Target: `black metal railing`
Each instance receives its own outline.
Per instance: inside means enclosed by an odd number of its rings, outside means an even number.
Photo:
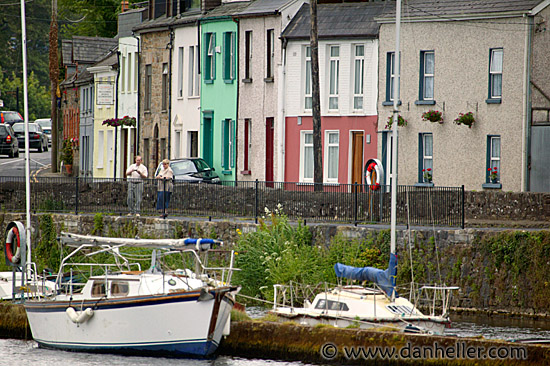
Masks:
[[[281,204],[284,213],[291,219],[321,222],[364,223],[390,223],[391,186],[382,186],[373,191],[368,185],[348,184],[324,184],[316,191],[313,184],[289,182],[224,181],[220,184],[189,183],[178,181],[174,182],[169,206],[166,210],[156,211],[157,191],[159,187],[159,180],[149,179],[143,181],[143,190],[140,213],[144,215],[156,215],[160,214],[190,216],[259,218],[265,214],[265,209],[272,212]],[[38,181],[31,183],[31,212],[104,213],[129,214],[127,199],[129,182],[125,179],[99,178],[39,177]],[[464,227],[464,187],[423,187],[399,185],[397,195],[397,222],[401,224]],[[21,178],[10,178],[0,177],[0,206],[3,212],[25,212],[25,180]]]

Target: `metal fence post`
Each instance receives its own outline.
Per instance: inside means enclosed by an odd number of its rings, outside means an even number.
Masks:
[[[255,181],[255,203],[254,210],[255,224],[259,223],[258,222],[258,205],[259,201],[258,192],[258,186],[259,182],[257,178]]]
[[[461,186],[462,200],[462,213],[461,228],[464,229],[465,227],[465,189],[464,185]]]
[[[166,198],[166,179],[163,179],[163,186],[162,203],[162,211],[163,219],[166,219],[166,206],[165,202]]]
[[[353,184],[354,198],[354,226],[357,226],[358,220],[358,198],[357,187],[357,183],[354,182]]]
[[[75,215],[78,215],[78,210],[79,204],[78,206],[79,200],[79,178],[77,175],[75,178]]]

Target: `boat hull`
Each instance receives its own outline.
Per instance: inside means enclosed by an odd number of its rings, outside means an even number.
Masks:
[[[205,296],[198,291],[152,296],[87,300],[82,302],[54,301],[28,301],[25,305],[33,337],[41,347],[78,351],[132,354],[159,354],[165,356],[208,357],[215,352],[220,342],[224,328],[229,319],[231,309],[234,302],[228,294],[233,289],[228,287],[210,291],[211,296]],[[67,307],[72,307],[78,312],[91,308],[94,314],[82,323],[75,323],[66,313]]]
[[[291,320],[297,322],[302,325],[315,326],[321,324],[330,325],[339,328],[343,328],[376,329],[385,328],[410,332],[419,332],[440,335],[444,333],[444,329],[451,325],[449,320],[438,317],[417,317],[387,318],[348,318],[340,316],[305,314],[293,314],[283,311],[272,311],[271,313],[287,320]]]

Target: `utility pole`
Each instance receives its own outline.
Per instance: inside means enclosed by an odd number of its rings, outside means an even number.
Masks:
[[[49,70],[51,90],[51,111],[52,133],[51,160],[52,172],[55,173],[58,171],[57,163],[58,147],[58,124],[57,101],[57,94],[59,73],[58,64],[58,35],[57,12],[57,0],[52,0],[52,10],[49,37]]]
[[[312,85],[312,109],[313,129],[314,181],[314,191],[323,191],[323,174],[322,153],[321,124],[320,101],[319,68],[318,45],[317,7],[317,0],[311,0],[310,3],[311,30],[310,37]]]

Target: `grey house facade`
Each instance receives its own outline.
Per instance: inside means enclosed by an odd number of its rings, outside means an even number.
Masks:
[[[399,113],[409,124],[399,128],[399,184],[414,185],[465,186],[465,190],[550,191],[550,172],[546,163],[550,157],[550,125],[549,121],[550,101],[550,80],[547,73],[550,36],[546,30],[546,24],[550,14],[549,1],[531,0],[518,1],[504,0],[492,0],[461,2],[447,0],[433,1],[411,0],[404,6],[401,33],[401,87]],[[391,86],[395,79],[395,14],[393,10],[380,17],[379,90],[379,156],[389,172],[391,133],[385,127],[385,122],[392,112],[393,97]],[[469,112],[475,121],[471,127],[456,124],[454,120]],[[423,114],[430,111],[442,112],[442,121],[430,122],[423,119]],[[432,179],[427,179],[428,168]]]

